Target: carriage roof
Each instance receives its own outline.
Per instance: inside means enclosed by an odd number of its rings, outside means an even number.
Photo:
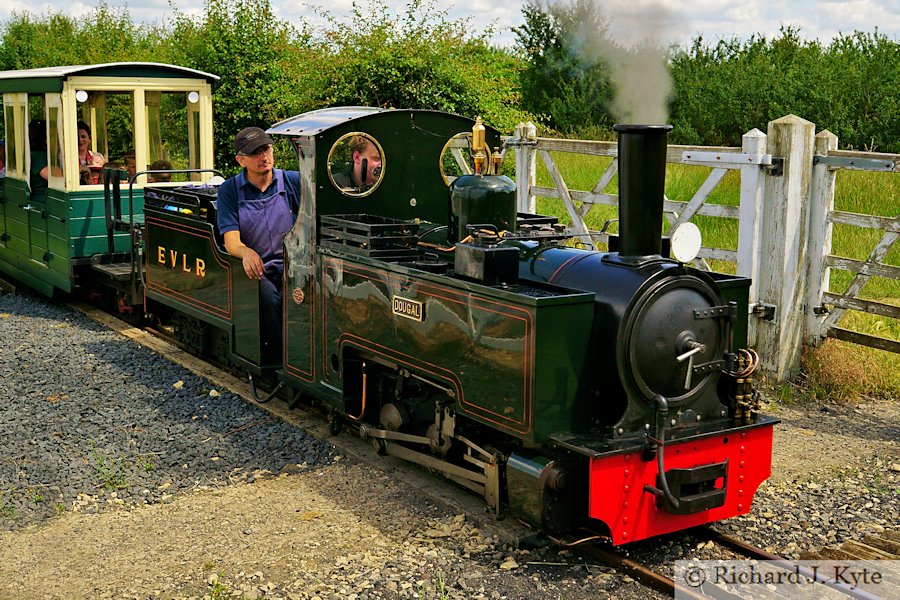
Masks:
[[[65,81],[71,77],[154,78],[180,78],[203,79],[215,87],[219,80],[219,76],[197,70],[170,64],[145,62],[118,62],[104,64],[59,66],[20,70],[0,71],[0,92],[61,92]]]

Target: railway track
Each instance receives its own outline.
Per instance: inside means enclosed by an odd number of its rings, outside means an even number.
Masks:
[[[708,586],[691,587],[655,570],[649,565],[629,557],[627,551],[614,548],[608,544],[608,537],[591,533],[578,540],[557,540],[562,544],[577,548],[580,555],[591,560],[600,562],[627,574],[644,585],[666,595],[687,599],[695,599],[715,597],[736,597],[721,588]],[[861,542],[848,540],[838,548],[827,548],[803,553],[800,560],[851,561],[900,560],[900,532],[886,532],[881,535],[867,537]],[[775,568],[781,568],[788,572],[798,569],[797,561],[779,556],[761,548],[708,527],[698,527],[690,533],[703,540],[712,542],[736,556],[727,560],[748,561],[763,561]],[[892,596],[878,596],[842,581],[822,582],[840,595],[861,600],[876,600]],[[799,574],[815,580],[816,575],[801,565]]]

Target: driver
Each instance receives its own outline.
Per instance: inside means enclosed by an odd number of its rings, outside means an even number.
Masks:
[[[263,338],[263,358],[269,362],[281,361],[282,334],[281,330],[283,261],[283,237],[293,224],[299,208],[300,196],[300,177],[298,171],[286,171],[274,168],[273,141],[260,127],[248,127],[237,133],[234,142],[237,163],[243,168],[239,174],[226,180],[220,187],[218,193],[218,225],[228,253],[241,260],[246,276],[259,282],[260,308]]]
[[[380,177],[382,165],[382,157],[375,143],[364,135],[356,135],[351,138],[349,144],[351,155],[351,162],[347,170],[338,173],[333,176],[333,180],[338,187],[346,191],[364,192],[373,186]]]

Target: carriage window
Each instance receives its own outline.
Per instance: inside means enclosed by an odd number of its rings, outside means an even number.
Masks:
[[[18,172],[16,130],[14,114],[14,106],[7,104],[4,108],[6,150],[6,172],[7,176],[15,176]]]
[[[127,161],[126,157],[134,156],[135,133],[134,128],[134,94],[130,92],[115,93],[109,92],[99,92],[95,94],[102,103],[98,103],[96,111],[96,120],[93,126],[93,142],[98,152],[103,153],[106,161],[106,166],[125,168]]]
[[[46,198],[49,177],[48,170],[48,149],[47,122],[45,118],[44,95],[30,95],[28,99],[28,147],[29,153],[28,157],[29,185],[34,200],[41,201]]]
[[[4,98],[4,104],[6,155],[6,176],[21,179],[26,178],[26,163],[24,159],[25,146],[24,141],[27,134],[26,127],[26,118],[27,96],[23,94],[6,94]]]
[[[448,185],[459,176],[467,174],[472,174],[472,163],[471,142],[472,134],[469,132],[455,135],[445,144],[440,157],[440,173],[446,185]]]
[[[59,94],[47,94],[48,147],[48,153],[50,181],[51,187],[63,188],[65,166],[61,98]]]
[[[198,113],[199,95],[195,92],[169,92],[147,91],[145,95],[145,104],[147,117],[149,146],[147,156],[148,170],[194,169],[199,168],[199,124]],[[184,181],[189,178],[185,173],[148,175],[148,181],[158,182],[165,181]]]
[[[81,185],[99,183],[101,168],[108,163],[117,159],[121,147],[133,144],[132,94],[128,93],[115,93],[103,91],[89,91],[79,90],[75,96],[77,107],[77,122],[69,125],[71,133],[75,140],[76,156],[70,158],[72,163],[71,168],[78,169],[78,180]]]
[[[364,133],[354,132],[342,136],[333,146],[328,157],[328,176],[333,185],[346,196],[361,197],[371,194],[380,184],[383,179],[385,163],[383,149],[374,137]]]

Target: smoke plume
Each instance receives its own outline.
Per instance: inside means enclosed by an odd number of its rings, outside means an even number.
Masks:
[[[603,59],[609,66],[616,93],[612,108],[619,123],[661,124],[667,122],[669,101],[672,85],[668,64],[669,53],[679,22],[661,0],[619,0],[612,2],[600,0],[589,0],[604,22],[599,31],[582,28],[578,33],[580,51],[588,61]]]

